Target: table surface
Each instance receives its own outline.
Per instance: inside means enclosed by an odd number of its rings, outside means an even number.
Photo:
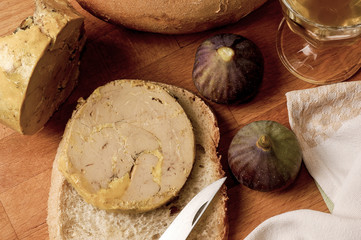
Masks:
[[[231,139],[241,127],[255,120],[272,120],[277,121],[289,127],[285,93],[289,91],[316,87],[296,78],[285,69],[278,57],[275,44],[277,29],[282,17],[281,10],[278,1],[270,0],[261,7],[236,23],[212,30],[194,34],[182,35],[165,35],[135,31],[112,25],[97,19],[82,9],[72,0],[74,7],[86,17],[85,27],[88,39],[82,60],[79,84],[67,101],[53,116],[41,131],[31,136],[23,136],[0,124],[0,239],[48,239],[48,231],[46,222],[48,193],[50,185],[51,169],[57,147],[63,133],[65,125],[73,110],[79,97],[86,97],[97,87],[115,79],[133,78],[164,82],[185,88],[196,93],[196,89],[191,76],[196,48],[205,39],[217,33],[234,33],[242,35],[255,42],[262,51],[265,61],[265,72],[262,86],[257,96],[250,103],[227,106],[213,103],[209,103],[214,110],[219,123],[221,137],[218,150],[223,168],[228,177],[227,182],[229,201],[228,205],[229,231],[229,240],[242,239],[263,221],[278,214],[297,209],[310,209],[329,212],[312,178],[303,165],[296,181],[288,188],[282,192],[264,193],[251,190],[236,182],[227,166],[227,152]],[[33,15],[33,0],[0,0],[0,36],[11,33],[26,16]],[[351,80],[361,76],[360,72]]]

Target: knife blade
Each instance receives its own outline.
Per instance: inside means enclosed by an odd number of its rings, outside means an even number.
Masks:
[[[214,182],[203,189],[189,202],[177,216],[163,234],[159,240],[185,240],[188,236],[212,200],[218,191],[225,181],[227,177],[224,177]]]

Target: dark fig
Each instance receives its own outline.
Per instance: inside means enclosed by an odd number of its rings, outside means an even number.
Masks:
[[[257,93],[260,87],[263,78],[264,66],[264,62],[263,57],[259,49],[253,42],[242,36],[234,34],[218,34],[204,41],[198,48],[196,52],[192,76],[195,85],[201,95],[210,100],[217,103],[223,103],[246,102],[253,98]]]
[[[281,124],[273,121],[256,121],[245,126],[239,130],[232,140],[228,152],[228,163],[233,174],[240,183],[252,189],[260,191],[271,191],[283,189],[294,181],[299,172],[302,160],[302,152],[298,140],[293,132]]]

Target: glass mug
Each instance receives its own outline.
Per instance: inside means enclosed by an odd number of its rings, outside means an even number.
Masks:
[[[311,83],[320,85],[343,81],[348,79],[356,73],[361,67],[361,0],[279,0],[281,5],[284,17],[279,26],[277,37],[277,51],[280,58],[285,67],[298,78]]]

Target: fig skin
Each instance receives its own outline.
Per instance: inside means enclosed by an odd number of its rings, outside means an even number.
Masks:
[[[273,121],[257,121],[249,124],[240,129],[233,138],[228,151],[228,163],[231,170],[236,179],[242,184],[251,189],[264,192],[274,191],[283,189],[290,185],[296,178],[300,170],[302,159],[302,152],[298,141],[293,132],[281,124]]]
[[[242,103],[251,100],[257,93],[262,83],[264,68],[264,62],[262,54],[258,47],[250,40],[240,35],[228,33],[223,33],[211,37],[204,41],[198,48],[196,52],[192,75],[195,86],[202,96],[214,102],[219,103],[228,104],[237,102]],[[223,49],[227,51],[218,51]]]

